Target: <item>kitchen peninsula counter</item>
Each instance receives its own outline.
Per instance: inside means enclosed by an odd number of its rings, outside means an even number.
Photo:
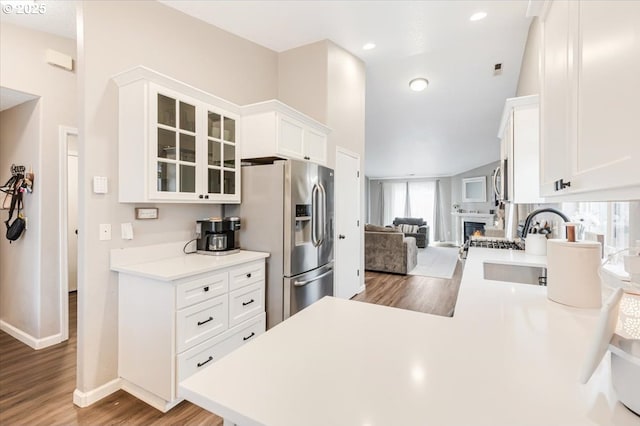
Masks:
[[[180,383],[178,392],[186,399],[225,418],[226,424],[287,426],[378,425],[640,425],[640,419],[618,402],[611,387],[609,362],[602,362],[588,383],[582,386],[577,379],[596,328],[599,310],[570,308],[547,300],[545,287],[485,280],[482,271],[484,261],[544,265],[544,257],[531,257],[522,252],[471,248],[466,262],[454,318],[443,317],[365,303],[326,297],[211,366]]]

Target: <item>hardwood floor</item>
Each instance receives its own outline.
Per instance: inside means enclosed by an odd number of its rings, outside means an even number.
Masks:
[[[201,425],[222,426],[222,419],[186,401],[164,414],[143,402],[123,391],[119,391],[86,408],[79,408],[72,403],[72,394],[76,387],[77,301],[76,293],[71,293],[69,303],[69,340],[51,347],[36,351],[5,333],[0,331],[0,425],[110,425],[114,424],[129,425]]]
[[[352,300],[360,301],[444,316],[453,316],[462,274],[462,265],[458,261],[452,279],[444,279],[420,276],[387,274],[367,271],[365,275],[365,291],[353,297]]]
[[[222,419],[186,401],[164,414],[123,391],[119,391],[86,408],[79,408],[72,403],[72,395],[76,385],[77,307],[76,293],[71,293],[69,304],[70,312],[69,341],[48,348],[36,351],[0,331],[0,425],[110,425],[114,424],[129,425],[205,425],[222,426]],[[366,272],[365,279],[366,290],[352,299],[356,300],[439,315],[451,315],[456,302],[462,271],[461,263],[457,264],[453,278],[449,280],[417,276],[407,276],[370,272]]]

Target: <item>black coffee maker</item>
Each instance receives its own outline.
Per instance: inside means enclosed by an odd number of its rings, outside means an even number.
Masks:
[[[224,255],[239,252],[240,248],[239,239],[239,232],[241,225],[239,217],[226,217],[224,218],[210,218],[197,221],[197,229],[199,236],[197,240],[197,253],[211,255]]]

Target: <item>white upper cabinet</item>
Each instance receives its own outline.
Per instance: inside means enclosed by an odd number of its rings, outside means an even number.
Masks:
[[[239,108],[233,104],[145,68],[138,67],[114,77],[119,87],[119,202],[240,203],[239,120]]]
[[[498,135],[502,141],[501,148],[502,158],[507,160],[507,169],[506,173],[508,196],[507,200],[516,203],[541,203],[545,200],[539,196],[539,99],[537,95],[527,96],[507,99],[503,115],[500,131]]]
[[[603,200],[640,198],[640,101],[640,1],[556,1],[550,3],[543,17],[543,33],[541,63],[541,166],[540,184],[542,196],[554,196],[553,200],[566,199]]]
[[[327,140],[329,128],[292,108],[276,100],[272,100],[243,107],[242,118],[243,134],[242,159],[276,156],[305,160],[324,165],[327,163]]]

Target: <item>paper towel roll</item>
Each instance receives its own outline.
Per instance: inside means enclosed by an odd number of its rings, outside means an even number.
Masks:
[[[561,239],[553,239],[547,241],[547,295],[550,300],[567,305],[582,308],[601,308],[601,283],[597,272],[600,264],[600,243],[580,241],[571,243]]]

